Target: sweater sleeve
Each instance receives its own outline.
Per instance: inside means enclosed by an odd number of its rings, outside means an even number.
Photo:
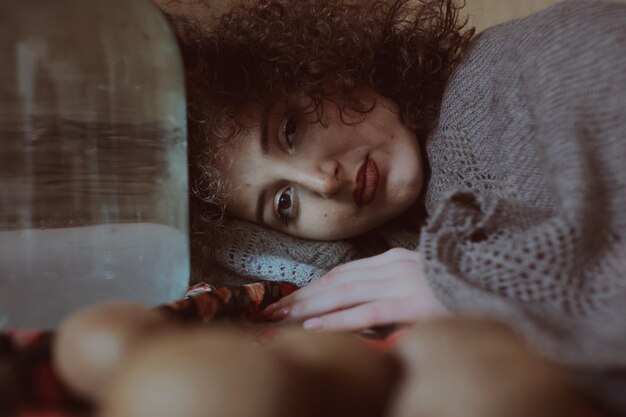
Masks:
[[[464,142],[476,152],[494,148],[493,155],[502,155],[502,138],[514,136],[530,143],[538,160],[525,165],[524,155],[519,155],[517,166],[531,166],[542,178],[542,185],[553,203],[545,206],[519,194],[478,191],[469,187],[449,187],[421,234],[420,245],[430,283],[438,297],[455,312],[492,315],[510,323],[524,334],[531,343],[546,354],[571,365],[602,367],[626,365],[626,178],[626,4],[592,1],[566,1],[528,18],[513,22],[483,33],[480,45],[490,45],[489,38],[503,40],[498,59],[514,61],[514,76],[495,71],[486,76],[498,78],[490,86],[503,85],[508,81],[517,82],[515,100],[523,99],[524,113],[528,115],[527,129],[512,133],[505,124],[502,131],[483,130],[487,137],[471,137],[479,122],[471,121],[465,126],[452,126],[457,135],[465,131]],[[473,90],[464,83],[456,83],[454,88],[446,93],[440,127],[449,123],[445,102],[467,100]],[[476,108],[507,105],[506,87],[501,93],[492,91],[487,104],[484,96],[476,96]],[[445,135],[436,134],[432,140],[445,140]],[[457,76],[462,79],[465,68],[461,67]]]

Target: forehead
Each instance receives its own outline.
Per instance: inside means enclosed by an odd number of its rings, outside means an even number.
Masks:
[[[225,122],[218,130],[212,139],[215,145],[210,148],[219,156],[217,164],[219,169],[223,169],[235,159],[239,154],[243,153],[242,149],[248,146],[259,133],[261,128],[261,118],[263,111],[263,107],[259,104],[251,104],[238,111],[235,117]]]

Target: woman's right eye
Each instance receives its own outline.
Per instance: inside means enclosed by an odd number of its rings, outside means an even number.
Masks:
[[[286,225],[289,221],[295,217],[296,207],[294,197],[295,197],[293,188],[290,186],[283,189],[276,194],[275,203],[275,210],[278,216]]]

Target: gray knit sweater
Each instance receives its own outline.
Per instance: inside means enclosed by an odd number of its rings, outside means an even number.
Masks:
[[[422,231],[386,230],[384,235],[392,245],[418,249],[424,256],[428,279],[436,294],[453,312],[492,315],[511,323],[542,351],[566,363],[602,367],[606,365],[626,366],[626,4],[579,0],[569,0],[527,18],[497,26],[480,34],[447,86],[439,123],[427,140],[427,154],[432,170],[426,196],[428,223]],[[331,243],[302,241],[240,222],[227,230],[220,251],[220,276],[229,283],[257,278],[291,281],[303,285],[336,265],[359,256],[358,250],[346,242]]]
[[[589,365],[619,364],[626,367],[626,5],[587,1],[567,1],[533,16],[499,26],[481,35],[447,87],[439,125],[428,140],[427,151],[433,174],[425,200],[430,219],[421,236],[419,249],[426,260],[428,280],[441,300],[455,311],[487,313],[513,323],[543,350],[565,362]]]

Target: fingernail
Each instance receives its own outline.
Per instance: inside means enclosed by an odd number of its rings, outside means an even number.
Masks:
[[[269,315],[275,311],[277,306],[277,302],[266,307],[263,311],[263,312],[265,315]]]
[[[307,330],[318,330],[322,328],[322,323],[321,319],[317,318],[307,319],[303,324],[303,328]]]
[[[281,320],[285,318],[289,313],[289,309],[287,308],[282,308],[272,313],[271,318],[273,320]]]

